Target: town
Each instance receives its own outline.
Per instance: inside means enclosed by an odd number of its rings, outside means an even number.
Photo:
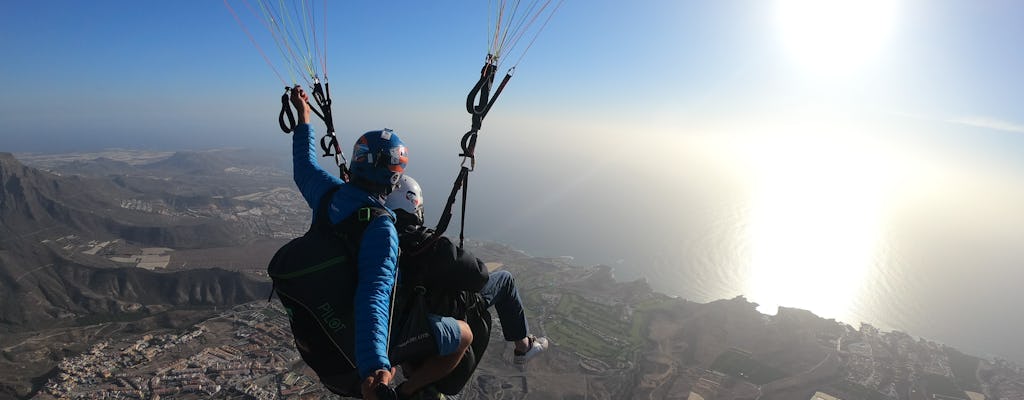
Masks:
[[[782,309],[774,317],[756,312],[756,305],[741,297],[701,304],[655,293],[643,282],[615,282],[608,267],[572,267],[563,260],[525,257],[495,246],[474,244],[473,251],[508,262],[488,265],[512,269],[518,276],[533,331],[551,338],[551,351],[524,370],[508,362],[509,346],[501,347],[500,323],[495,321],[490,344],[473,381],[459,397],[473,399],[582,396],[586,398],[669,397],[692,400],[855,399],[886,400],[1024,400],[1024,368],[1003,359],[988,360],[968,355],[950,347],[899,332],[885,332],[865,323],[856,328],[797,309]],[[331,397],[296,352],[286,316],[277,301],[259,301],[237,306],[181,331],[146,334],[127,341],[97,343],[90,351],[61,361],[57,371],[39,394],[39,398],[214,398],[297,399]]]
[[[197,394],[205,397],[220,393],[245,395],[257,399],[294,398],[320,398],[327,394],[314,378],[292,370],[300,358],[294,347],[285,314],[277,303],[256,302],[238,306],[183,333],[147,334],[132,343],[117,344],[105,342],[97,343],[88,353],[61,361],[58,375],[49,381],[40,397],[92,399],[128,399],[158,398],[181,394]]]

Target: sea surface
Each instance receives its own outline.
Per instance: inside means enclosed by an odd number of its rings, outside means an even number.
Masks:
[[[787,233],[760,239],[769,243],[757,244],[751,236],[753,214],[749,208],[726,209],[713,224],[704,226],[700,234],[684,236],[677,242],[651,240],[644,244],[622,245],[632,234],[604,235],[590,240],[578,238],[576,245],[566,245],[566,237],[555,234],[558,245],[543,241],[544,235],[516,239],[508,237],[495,237],[537,256],[571,256],[577,265],[611,264],[618,280],[645,279],[657,291],[699,302],[742,296],[759,304],[759,311],[773,315],[779,306],[798,308],[857,327],[863,322],[887,330],[897,330],[952,346],[976,356],[1004,358],[1024,365],[1024,254],[1017,243],[985,242],[993,239],[982,236],[943,238],[941,231],[926,240],[924,231],[908,236],[893,228],[871,245],[849,243],[849,237],[835,237],[819,227],[787,228]],[[1024,236],[1024,225],[1016,226]]]
[[[1019,159],[987,157],[985,153],[940,157],[915,151],[887,155],[869,145],[857,154],[845,143],[841,151],[782,154],[792,147],[785,143],[766,161],[744,153],[732,160],[700,158],[708,149],[674,158],[672,173],[659,174],[658,163],[629,165],[615,162],[593,164],[564,173],[533,172],[519,164],[478,171],[471,186],[466,236],[508,244],[536,256],[572,256],[578,265],[610,264],[620,280],[645,279],[658,291],[702,303],[742,295],[759,305],[759,311],[773,315],[779,306],[805,309],[856,327],[863,323],[943,343],[982,357],[998,357],[1024,364],[1024,166]],[[451,186],[446,179],[426,183],[425,188],[444,188],[444,193],[427,193],[428,202],[441,200]],[[438,204],[428,204],[428,214],[437,215]]]
[[[894,231],[874,244],[868,255],[858,255],[829,239],[829,232],[811,228],[790,244],[783,238],[770,239],[769,255],[756,254],[747,232],[751,217],[749,211],[739,210],[728,215],[705,237],[685,243],[644,263],[623,265],[618,269],[624,277],[642,276],[658,290],[696,301],[708,301],[742,294],[760,305],[759,310],[772,315],[779,306],[802,308],[856,327],[862,322],[886,329],[894,329],[948,344],[976,355],[993,356],[1024,362],[1024,313],[1019,310],[1024,301],[1024,254],[1012,244],[970,243],[983,237],[952,239],[943,244],[934,243],[922,248],[924,232],[911,237],[898,235]],[[858,245],[855,251],[864,251],[864,246]]]

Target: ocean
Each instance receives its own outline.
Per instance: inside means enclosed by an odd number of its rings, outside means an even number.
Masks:
[[[638,243],[624,243],[624,238],[642,238],[642,233],[628,232],[620,225],[618,234],[593,234],[610,228],[589,227],[592,232],[562,232],[557,229],[517,238],[499,234],[492,238],[539,256],[571,256],[577,265],[612,265],[618,280],[645,279],[656,291],[698,302],[707,302],[741,295],[758,304],[761,312],[773,315],[779,306],[806,309],[820,316],[858,327],[863,323],[950,345],[970,354],[986,357],[998,357],[1024,364],[1024,314],[1019,310],[1024,301],[1024,251],[1018,243],[1001,242],[983,235],[968,236],[966,230],[938,231],[908,235],[893,227],[869,249],[862,243],[842,243],[849,237],[831,237],[829,232],[813,228],[768,239],[767,250],[752,242],[749,210],[725,211],[715,223],[702,227],[688,226],[699,234],[674,236],[679,240],[648,239]],[[1024,225],[1016,225],[1018,236],[1024,239]]]
[[[466,236],[508,244],[535,256],[571,256],[578,265],[610,264],[620,280],[645,279],[658,291],[702,303],[742,295],[759,305],[759,310],[772,315],[779,306],[799,308],[857,327],[863,322],[885,330],[898,330],[984,357],[998,357],[1024,364],[1024,225],[1024,166],[968,156],[932,162],[915,152],[892,157],[844,157],[823,153],[807,157],[779,157],[763,162],[745,156],[743,168],[735,168],[736,162],[692,156],[674,164],[674,171],[660,176],[645,164],[597,163],[565,173],[535,172],[519,163],[475,172],[471,187]],[[426,183],[428,202],[442,200],[451,186],[446,178]],[[428,204],[428,215],[435,215],[441,204]],[[431,192],[429,188],[444,188],[444,193]]]

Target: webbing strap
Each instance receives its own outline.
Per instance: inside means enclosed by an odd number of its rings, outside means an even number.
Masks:
[[[312,96],[320,110],[319,111],[311,105],[311,110],[315,112],[323,121],[327,129],[326,133],[320,142],[321,148],[324,152],[323,157],[327,157],[334,156],[336,165],[339,167],[339,177],[345,182],[350,182],[350,174],[347,165],[347,161],[337,139],[333,122],[332,100],[330,96],[329,85],[325,76],[323,84],[318,80],[314,81]]]
[[[472,130],[479,130],[482,120],[486,113],[488,108],[490,89],[494,79],[497,66],[491,60],[490,55],[481,70],[480,77],[478,81],[471,89],[467,97],[466,104],[467,112],[471,114],[472,118]]]
[[[329,94],[329,84],[325,83],[321,84],[319,80],[315,80],[312,95],[320,110],[317,114],[323,121],[327,128],[327,132],[332,135],[335,131],[333,122],[332,101]]]
[[[281,97],[281,104],[282,102],[281,110],[279,114],[279,125],[282,131],[287,134],[292,132],[296,125],[295,117],[291,109],[289,102],[289,96],[290,88],[285,86],[285,92]],[[285,122],[287,117],[287,123]]]
[[[464,180],[468,177],[469,169],[468,167],[463,166],[460,171],[456,179],[444,209],[438,223],[432,236],[439,237],[446,231],[453,215],[452,213],[452,209],[455,203],[457,194],[464,184]]]
[[[459,247],[461,250],[464,246],[464,232],[466,217],[467,200],[468,192],[468,179],[469,175],[468,171],[462,181],[462,202],[461,207],[460,230],[460,236]]]
[[[492,107],[512,76],[513,68],[508,71],[492,96],[490,92],[496,75],[497,66],[490,55],[481,70],[481,77],[470,91],[467,97],[466,104],[467,111],[472,115],[472,130],[477,131],[481,128],[482,121]]]
[[[362,222],[368,222],[370,221],[372,216],[370,207],[363,207],[358,210],[358,220]]]
[[[318,227],[330,227],[331,223],[329,215],[329,206],[335,192],[340,189],[341,185],[337,185],[327,191],[321,199],[313,219],[313,226]]]
[[[497,69],[497,65],[493,57],[489,55],[487,60],[481,70],[480,80],[471,88],[466,100],[466,108],[471,117],[471,129],[462,138],[460,144],[462,152],[459,154],[463,159],[462,165],[434,233],[420,249],[425,249],[442,235],[447,229],[453,215],[452,211],[458,192],[462,190],[459,248],[463,248],[465,239],[466,212],[468,201],[468,181],[469,173],[475,169],[475,148],[483,120],[511,78],[512,70],[507,73],[493,94],[490,93]]]
[[[329,132],[321,138],[320,143],[321,148],[324,152],[323,157],[335,156],[335,161],[339,168],[339,177],[346,183],[350,182],[350,176],[346,158],[340,148],[337,137],[333,132]]]
[[[462,136],[460,144],[462,151],[459,155],[463,158],[462,165],[434,233],[420,249],[425,249],[443,235],[447,229],[453,215],[452,211],[458,192],[462,189],[459,249],[463,247],[465,238],[466,211],[468,200],[468,181],[469,173],[475,169],[475,148],[483,120],[511,78],[512,70],[507,73],[493,94],[490,93],[497,68],[496,60],[490,54],[481,70],[480,78],[467,95],[466,104],[467,111],[471,116],[471,129]]]
[[[437,240],[446,230],[453,215],[452,209],[459,191],[461,188],[462,194],[461,199],[459,245],[460,249],[464,247],[467,204],[468,190],[468,181],[470,169],[464,166],[461,170],[454,184],[447,203],[442,215],[442,219],[439,223],[434,233],[427,243],[431,243]],[[429,246],[423,246],[424,249]]]

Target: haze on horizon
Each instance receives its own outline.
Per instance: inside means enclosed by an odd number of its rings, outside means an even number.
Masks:
[[[468,236],[507,243],[536,255],[571,255],[582,263],[610,263],[623,278],[645,276],[657,289],[701,302],[743,294],[771,313],[777,305],[800,308],[856,325],[860,320],[1023,361],[1020,347],[1008,347],[1024,328],[1024,319],[1012,306],[1022,303],[1024,218],[1024,97],[1024,27],[1019,22],[1024,5],[1008,0],[986,2],[730,0],[726,1],[624,3],[612,1],[567,2],[542,34],[484,125],[478,148],[479,166],[472,179]],[[287,158],[290,138],[277,131],[279,84],[221,2],[153,3],[114,1],[101,3],[18,3],[0,17],[4,92],[0,97],[0,152],[59,152],[118,147],[168,150],[225,147],[267,147]],[[435,219],[458,168],[458,140],[469,124],[462,105],[484,55],[485,4],[429,5],[408,1],[398,5],[338,3],[329,10],[330,73],[340,139],[348,141],[360,132],[385,126],[396,129],[411,148],[410,173],[425,185],[429,219]]]

